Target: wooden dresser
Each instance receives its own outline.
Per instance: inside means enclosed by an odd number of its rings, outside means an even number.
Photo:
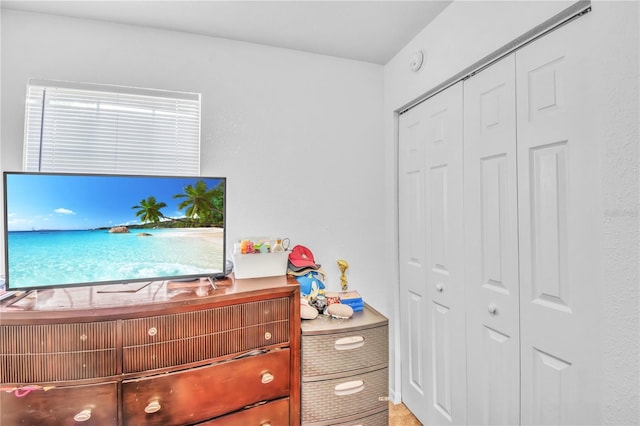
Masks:
[[[301,405],[301,420],[303,425],[349,425],[388,426],[388,319],[369,306],[365,304],[365,310],[355,313],[351,319],[336,319],[321,315],[316,320],[302,320],[301,365],[302,382]]]
[[[270,278],[220,281],[215,291],[205,280],[197,283],[176,283],[154,282],[133,293],[109,292],[122,289],[111,287],[91,287],[41,290],[0,311],[0,425],[176,425],[197,424],[220,425],[298,425],[300,417],[300,346],[299,287],[296,281],[281,277]]]

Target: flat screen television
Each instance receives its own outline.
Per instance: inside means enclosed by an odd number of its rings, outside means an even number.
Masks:
[[[149,281],[190,279],[223,276],[225,269],[225,225],[226,179],[221,177],[142,176],[52,173],[4,172],[4,228],[6,281],[8,290],[28,290],[58,287],[138,283]]]

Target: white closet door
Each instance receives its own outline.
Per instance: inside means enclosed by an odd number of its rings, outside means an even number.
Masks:
[[[589,128],[596,121],[589,92],[590,52],[585,36],[589,15],[551,33],[516,52],[520,262],[521,308],[522,424],[551,425],[601,424],[598,387],[602,384],[600,311],[603,286],[599,265],[599,246],[601,202],[599,158],[601,148]]]
[[[462,117],[462,82],[429,99],[402,116],[400,120],[400,225],[401,303],[403,400],[424,424],[461,424],[466,422],[466,377],[463,249],[462,192],[463,188]]]
[[[418,106],[400,116],[399,123],[399,220],[400,296],[402,401],[424,423],[427,415],[426,404],[427,388],[429,384],[427,376],[426,353],[428,349],[427,330],[426,258],[425,205],[426,123],[422,106]]]
[[[467,325],[468,423],[475,425],[514,425],[519,423],[520,373],[518,245],[515,88],[515,57],[511,55],[464,82],[464,197],[465,267]]]

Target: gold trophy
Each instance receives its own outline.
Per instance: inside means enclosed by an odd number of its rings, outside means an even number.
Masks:
[[[348,285],[347,278],[345,274],[346,271],[349,266],[347,262],[344,260],[338,260],[337,263],[339,268],[341,272],[341,287],[342,291],[346,291],[348,289]]]

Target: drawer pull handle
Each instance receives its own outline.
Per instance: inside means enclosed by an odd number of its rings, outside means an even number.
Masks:
[[[148,331],[148,335],[152,337],[156,335],[157,333],[157,328],[155,327],[150,327]]]
[[[272,334],[269,332],[265,332],[264,336],[265,340],[270,340],[272,338]]]
[[[160,401],[154,400],[150,402],[149,403],[144,409],[145,413],[150,414],[157,412],[161,409],[161,406],[159,402]]]
[[[352,381],[339,384],[334,387],[334,394],[337,396],[342,396],[354,394],[364,390],[364,382],[361,380]]]
[[[349,337],[345,337],[339,339],[334,342],[334,346],[336,350],[350,350],[359,348],[364,345],[364,336],[351,336]]]
[[[91,410],[89,409],[85,409],[77,413],[72,419],[76,422],[83,422],[88,421],[91,417]]]
[[[261,423],[261,425],[259,426],[271,426],[271,423],[267,421],[268,422]]]
[[[265,372],[267,373],[263,373],[261,379],[262,384],[267,384],[273,381],[274,380],[274,376],[269,372]]]

